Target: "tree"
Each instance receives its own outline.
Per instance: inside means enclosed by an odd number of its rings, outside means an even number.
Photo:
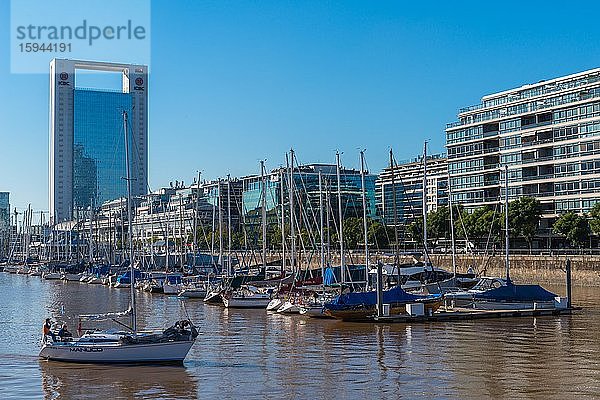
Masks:
[[[592,208],[590,212],[590,218],[589,222],[591,230],[594,234],[599,235],[600,235],[600,202],[597,202]]]
[[[569,211],[558,218],[553,225],[553,232],[565,236],[571,245],[575,245],[581,247],[583,243],[585,243],[589,237],[590,231],[590,224],[585,216],[581,216],[571,211]]]
[[[522,197],[509,203],[508,211],[509,223],[509,232],[512,237],[524,237],[526,240],[531,251],[533,238],[534,238],[538,228],[541,217],[541,205],[538,199],[527,197]],[[504,229],[504,213],[502,213],[502,226]]]
[[[458,229],[459,237],[466,239],[479,239],[486,240],[491,232],[491,239],[495,241],[499,240],[501,214],[487,205],[476,209],[471,213],[464,211],[461,215],[462,222],[464,225],[464,229]]]

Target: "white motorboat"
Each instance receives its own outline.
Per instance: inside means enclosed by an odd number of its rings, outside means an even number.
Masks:
[[[45,272],[42,274],[42,278],[48,280],[60,280],[62,276],[63,275],[59,272]]]
[[[78,273],[80,274],[67,273],[63,273],[61,279],[65,280],[63,281],[75,282],[80,281],[83,275],[84,274]]]
[[[270,303],[271,299],[270,294],[257,291],[256,287],[246,286],[236,291],[224,293],[221,295],[225,307],[230,308],[265,308]]]
[[[286,314],[299,314],[300,310],[299,306],[289,301],[286,301],[277,311],[277,313]]]
[[[207,291],[206,292],[206,287],[200,285],[196,285],[196,286],[185,287],[179,292],[178,296],[182,297],[193,298],[200,298],[204,299],[206,297]]]
[[[266,308],[267,311],[274,311],[276,312],[284,303],[284,301],[282,299],[278,298],[273,298],[269,303]]]
[[[89,284],[102,284],[103,282],[103,278],[98,276],[93,276],[86,282]]]
[[[324,313],[324,309],[322,304],[318,304],[314,303],[316,304],[305,305],[300,307],[300,313],[301,315],[305,315],[311,318],[317,318],[332,319],[332,317]]]

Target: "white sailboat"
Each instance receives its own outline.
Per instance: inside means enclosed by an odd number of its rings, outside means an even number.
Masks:
[[[194,343],[198,333],[193,323],[189,320],[179,321],[166,330],[154,331],[138,331],[137,324],[135,287],[135,278],[133,256],[131,201],[131,186],[129,157],[127,112],[123,111],[123,118],[125,139],[128,203],[127,202],[129,230],[128,228],[129,244],[130,273],[132,284],[130,285],[131,299],[130,309],[124,312],[99,315],[86,315],[80,316],[80,320],[101,320],[112,319],[129,314],[131,315],[131,326],[130,331],[103,331],[87,332],[78,338],[60,338],[55,335],[44,335],[39,358],[67,362],[92,363],[181,363],[184,359]]]

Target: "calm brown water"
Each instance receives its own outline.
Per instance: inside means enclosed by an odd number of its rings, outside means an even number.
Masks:
[[[407,325],[371,325],[312,320],[297,316],[271,315],[262,310],[229,310],[193,301],[186,301],[187,312],[201,326],[201,335],[189,354],[183,367],[96,366],[74,365],[41,361],[37,359],[42,321],[47,316],[66,321],[76,314],[125,309],[128,303],[128,290],[112,289],[96,285],[43,281],[38,278],[0,273],[0,398],[94,399],[99,398],[192,399],[199,398],[222,399],[258,398],[286,399],[391,398],[473,399],[490,398],[538,398],[543,399],[600,398],[600,288],[574,288],[575,303],[586,309],[571,316]],[[139,293],[140,325],[147,327],[162,327],[185,315],[180,301],[175,297]],[[547,288],[564,295],[562,287]]]

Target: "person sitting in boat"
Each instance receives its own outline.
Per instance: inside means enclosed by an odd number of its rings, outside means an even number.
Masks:
[[[59,331],[57,335],[62,339],[69,338],[73,336],[69,330],[68,332],[68,328],[66,323],[64,324],[63,324]]]
[[[50,318],[47,318],[43,326],[43,335],[44,339],[46,336],[51,336],[53,341],[57,340],[56,339],[56,335],[51,331],[51,322]]]

